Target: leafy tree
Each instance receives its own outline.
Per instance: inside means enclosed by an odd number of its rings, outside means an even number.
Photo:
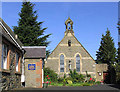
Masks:
[[[33,4],[29,2],[25,1],[25,3],[24,1],[22,5],[21,12],[19,14],[20,18],[18,22],[18,26],[13,26],[13,29],[16,35],[17,33],[18,37],[23,44],[23,45],[28,46],[42,46],[40,45],[45,46],[49,46],[47,45],[51,42],[46,40],[48,39],[47,38],[52,34],[44,35],[44,33],[47,28],[43,28],[42,30],[41,26],[43,22],[39,22],[37,21],[38,15],[35,13],[38,11],[33,11],[33,8],[35,4]]]
[[[116,60],[116,49],[114,45],[113,39],[110,34],[110,32],[107,28],[106,35],[102,35],[101,42],[101,46],[99,48],[99,52],[98,50],[96,55],[97,57],[97,61],[96,59],[97,63],[107,63],[109,66],[109,64],[113,64]]]

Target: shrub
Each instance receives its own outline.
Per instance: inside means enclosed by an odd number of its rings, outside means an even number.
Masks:
[[[64,79],[63,77],[59,77],[58,79],[58,83],[62,83]]]
[[[95,78],[89,78],[89,81],[87,82],[91,83],[95,83]]]
[[[85,76],[81,74],[79,76],[79,82],[84,82],[85,78]]]
[[[78,74],[74,68],[74,71],[71,71],[70,69],[70,74],[69,74],[71,79],[73,83],[83,82],[85,80],[85,76],[81,74]]]
[[[68,84],[72,84],[72,81],[71,80],[67,80],[67,81]]]
[[[94,84],[102,84],[100,83],[102,82],[98,81]]]
[[[85,74],[86,80],[84,81],[88,82],[91,77],[91,75],[87,73],[87,70],[86,72],[86,76]]]
[[[62,83],[66,84],[67,78],[66,79],[66,75],[65,73],[63,77],[60,77],[56,80],[58,80],[58,83]]]
[[[64,77],[63,84],[64,87],[66,85],[66,81]]]
[[[52,70],[49,68],[43,68],[44,72],[44,78],[47,78],[47,74],[49,76],[50,80],[50,81],[55,82],[57,82],[57,77],[58,79],[57,75],[58,77],[57,73],[56,73]]]
[[[66,80],[72,80],[72,78],[71,77],[67,77]]]
[[[64,80],[66,78],[66,74],[64,74]]]

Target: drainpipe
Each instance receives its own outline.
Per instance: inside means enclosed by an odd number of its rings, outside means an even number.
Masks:
[[[24,60],[24,56],[25,52],[23,48],[22,53],[23,53],[22,62],[22,69],[21,82],[21,86],[23,86],[22,83],[25,82],[25,72],[24,65],[25,67]]]

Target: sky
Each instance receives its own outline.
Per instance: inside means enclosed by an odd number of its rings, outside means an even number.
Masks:
[[[95,60],[96,58],[96,52],[99,48],[102,35],[103,34],[105,35],[106,30],[107,32],[107,28],[109,29],[114,40],[115,46],[117,49],[118,47],[118,31],[117,27],[118,19],[118,3],[116,2],[32,2],[34,5],[35,3],[34,10],[37,10],[38,19],[36,20],[40,22],[43,21],[42,28],[48,27],[45,32],[45,34],[49,34],[49,33],[53,34],[48,39],[48,41],[52,41],[51,42],[47,48],[53,51],[58,44],[62,39],[64,37],[65,27],[65,22],[69,16],[73,22],[73,30],[75,34],[75,36],[86,49]],[[19,17],[18,13],[19,13],[22,7],[22,2],[2,2],[2,18],[11,29],[13,30],[13,27],[11,26],[17,26],[18,21],[20,17]]]

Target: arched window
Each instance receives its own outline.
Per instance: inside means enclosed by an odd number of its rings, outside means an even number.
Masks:
[[[68,45],[70,48],[71,44],[71,40],[68,40]]]
[[[77,54],[76,59],[76,71],[79,72],[80,72],[80,58],[79,54]]]
[[[64,56],[63,53],[60,57],[60,72],[64,72]]]

